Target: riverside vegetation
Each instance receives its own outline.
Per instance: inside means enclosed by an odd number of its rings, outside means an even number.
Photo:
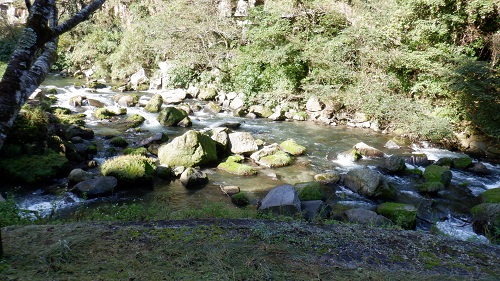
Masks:
[[[262,104],[274,110],[300,110],[311,96],[341,113],[350,116],[361,113],[380,129],[397,132],[413,140],[428,140],[466,149],[461,140],[490,140],[490,152],[498,149],[499,125],[498,29],[499,7],[495,1],[451,1],[307,1],[269,1],[248,11],[247,24],[240,26],[235,18],[214,16],[218,11],[213,1],[200,1],[195,5],[182,1],[142,1],[123,5],[128,16],[106,16],[118,3],[112,2],[92,20],[102,28],[92,28],[86,24],[61,38],[59,60],[55,70],[78,75],[91,68],[94,72],[91,77],[127,78],[141,68],[154,77],[158,63],[169,62],[167,88],[195,86],[216,91],[242,93],[246,105]],[[160,204],[147,207],[134,203],[93,209],[79,208],[72,219],[57,218],[56,214],[41,219],[19,210],[10,196],[0,205],[3,225],[28,225],[3,228],[6,256],[0,263],[0,274],[11,280],[33,278],[64,278],[71,275],[80,280],[165,277],[178,278],[189,275],[196,279],[260,280],[265,279],[323,279],[338,273],[346,279],[498,278],[499,248],[438,238],[415,232],[406,232],[394,226],[383,228],[364,227],[316,218],[325,224],[317,226],[303,223],[301,218],[279,218],[287,221],[228,220],[237,218],[270,219],[250,208],[228,208],[218,203],[209,203],[196,209],[172,210]],[[97,144],[92,141],[93,133],[80,128],[83,117],[53,106],[50,95],[40,103],[27,105],[16,122],[16,128],[2,152],[1,168],[11,176],[35,184],[68,172],[69,164],[82,163],[97,152]],[[139,159],[140,164],[130,166],[142,182],[151,182],[160,168],[143,151],[105,163],[102,173],[122,178],[122,184],[129,185],[136,180],[131,173],[121,174],[125,159]],[[395,209],[405,214],[391,219],[401,226],[413,227],[416,211],[394,203],[384,203],[385,210]],[[473,213],[479,217],[498,213],[498,198],[487,193]],[[444,178],[445,167],[438,177],[425,177],[432,188],[426,190],[430,195],[450,184]],[[301,200],[325,199],[320,186],[299,189]],[[7,55],[17,34],[12,28],[10,33],[2,33],[2,51]],[[252,168],[228,159],[225,164],[229,170],[253,174]],[[223,218],[219,220],[166,222],[162,219]],[[233,197],[236,205],[249,204],[245,193]],[[114,150],[128,145],[125,139],[114,138]],[[280,151],[281,166],[292,161],[289,154]],[[124,126],[133,128],[144,121],[133,118]],[[486,227],[494,243],[499,229]],[[98,257],[99,265],[89,260],[89,256]],[[151,221],[151,224],[118,222]],[[296,269],[304,263],[310,264],[307,269]],[[308,118],[306,112],[297,112],[297,116]],[[133,266],[121,264],[132,259]],[[32,260],[41,260],[40,264],[32,265]],[[38,175],[34,167],[44,169]],[[34,239],[45,243],[27,243]],[[99,120],[113,117],[100,115]],[[227,261],[223,256],[237,257]]]

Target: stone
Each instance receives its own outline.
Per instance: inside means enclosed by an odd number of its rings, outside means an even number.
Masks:
[[[209,181],[207,174],[200,170],[190,167],[186,169],[182,173],[180,177],[180,180],[183,186],[187,188],[199,188],[205,186]]]
[[[393,198],[395,195],[395,190],[389,186],[385,178],[379,173],[368,168],[364,167],[362,168],[358,168],[351,170],[345,175],[344,182],[345,186],[353,191],[358,193],[369,197],[380,198]]]
[[[493,188],[485,191],[480,195],[481,201],[484,203],[500,203],[500,187],[496,187],[498,188]]]
[[[232,174],[243,176],[248,176],[257,174],[258,170],[255,168],[248,165],[242,164],[235,162],[227,161],[229,162],[223,162],[218,165],[217,168]]]
[[[267,146],[266,146],[260,150],[253,153],[250,157],[252,159],[258,164],[270,168],[288,166],[293,160],[287,152],[281,151],[279,146],[276,144],[272,144]]]
[[[124,147],[128,146],[128,142],[122,137],[115,137],[110,140],[110,144],[116,147]]]
[[[94,177],[93,173],[85,171],[81,169],[73,169],[68,176],[68,185],[73,185],[80,182],[91,179]]]
[[[160,111],[163,103],[163,97],[159,94],[155,94],[148,102],[144,108],[147,112],[156,113]]]
[[[238,96],[232,100],[229,105],[229,108],[233,110],[239,109],[243,108],[245,104],[243,98],[242,98],[239,96]],[[242,115],[237,115],[240,116]]]
[[[321,200],[313,200],[311,201],[301,201],[301,209],[304,219],[311,221],[317,219],[327,219],[329,216],[331,211],[331,207]]]
[[[139,100],[139,96],[138,95],[126,94],[128,95],[119,94],[117,98],[113,97],[113,98],[119,106],[124,107],[133,107],[137,104]]]
[[[402,147],[395,142],[396,141],[391,140],[390,140],[383,146],[389,149],[399,149]]]
[[[370,210],[359,208],[351,209],[344,211],[348,221],[352,223],[356,223],[371,226],[381,227],[382,226],[388,226],[393,225],[393,222],[389,219]]]
[[[69,99],[69,105],[70,105],[74,107],[80,107],[84,105],[84,100],[88,99],[87,98],[83,96],[79,95],[75,96],[74,96]]]
[[[276,187],[269,191],[263,200],[259,209],[260,212],[271,213],[278,215],[292,216],[301,212],[301,203],[299,199],[298,194],[295,188],[291,185],[285,184]]]
[[[339,172],[335,171],[325,173],[317,174],[314,177],[315,181],[322,182],[320,183],[328,184],[337,183],[341,178],[341,176]]]
[[[125,120],[125,122],[127,127],[130,128],[135,128],[141,126],[144,122],[146,120],[142,115],[138,114],[134,114],[130,116]]]
[[[453,159],[449,157],[443,157],[432,163],[435,165],[439,166],[443,166],[452,167],[453,165]]]
[[[440,182],[444,184],[445,186],[449,186],[451,182],[452,176],[452,174],[448,166],[443,166],[431,165],[427,167],[426,168],[423,175],[426,181],[429,182]]]
[[[269,108],[265,106],[261,105],[254,105],[250,107],[249,110],[250,113],[254,113],[257,117],[267,118],[273,114],[273,111]]]
[[[203,100],[213,100],[217,97],[217,93],[216,89],[212,86],[210,86],[203,89],[200,89],[200,91],[197,97],[198,99]]]
[[[426,194],[435,194],[445,189],[445,185],[441,182],[427,182],[422,184],[421,184],[416,187],[419,193]]]
[[[406,169],[406,163],[404,159],[404,158],[397,156],[393,155],[384,159],[382,166],[382,168],[389,173],[400,173],[405,171]]]
[[[162,109],[159,114],[157,118],[160,124],[161,124],[165,126],[171,126],[175,127],[176,126],[187,117],[189,119],[188,115],[185,110],[174,108],[176,107],[167,107],[163,109]]]
[[[500,237],[500,203],[483,203],[476,206],[471,209],[472,219],[473,223],[472,223],[474,231],[477,233],[485,235],[486,234],[490,237]]]
[[[141,146],[146,147],[152,144],[159,144],[167,142],[169,138],[168,137],[165,133],[161,132],[163,133],[157,133],[154,135],[138,142],[137,145],[137,146]]]
[[[151,184],[154,176],[156,167],[154,159],[139,155],[122,155],[105,161],[101,167],[101,171],[104,176],[112,176],[116,178],[120,185],[134,185],[139,183],[144,184]]]
[[[297,156],[302,154],[305,153],[306,149],[305,147],[298,144],[292,139],[288,139],[280,144],[280,148],[284,151],[292,155]]]
[[[320,183],[316,182],[304,182],[306,183],[301,183],[295,184],[295,188],[297,189],[299,196],[300,201],[326,200],[326,195],[324,190]]]
[[[283,110],[278,110],[280,109],[276,110],[275,111],[272,115],[271,114],[268,118],[274,121],[283,121],[287,118],[286,117]]]
[[[257,144],[255,140],[251,134],[247,132],[234,132],[236,133],[231,133],[229,134],[230,146],[230,151],[235,154],[250,154],[258,150],[258,148]]]
[[[216,163],[218,158],[215,141],[209,137],[199,132],[191,130],[181,136],[174,138],[170,143],[163,145],[159,148],[158,155],[161,164],[165,164],[173,167],[180,166],[190,167],[197,166],[202,166]]]
[[[413,154],[405,154],[402,156],[405,160],[405,162],[411,165],[416,166],[428,166],[430,163],[426,154],[420,154],[422,153],[417,154],[411,153]]]
[[[309,98],[306,104],[306,109],[311,112],[318,112],[322,110],[323,108],[323,106],[317,97],[313,96]]]
[[[177,123],[177,126],[187,128],[187,127],[191,127],[192,126],[192,122],[190,118],[188,117],[186,117],[181,120],[181,121]]]
[[[105,104],[102,102],[98,100],[92,99],[87,99],[87,101],[88,105],[94,107],[98,108],[102,108],[105,107]]]
[[[172,89],[174,90],[169,90],[161,92],[162,99],[165,104],[179,104],[183,102],[187,97],[187,91],[183,89]]]
[[[73,187],[72,192],[76,193],[82,196],[89,198],[93,198],[102,196],[106,196],[112,194],[114,190],[117,185],[118,181],[115,177],[109,176],[104,176],[102,177],[98,177],[94,179],[89,179],[78,183]]]
[[[232,195],[231,198],[232,203],[236,205],[237,206],[243,207],[248,205],[250,202],[250,201],[247,194],[244,192],[239,192],[239,193]]]
[[[76,125],[70,125],[66,130],[65,135],[67,139],[70,139],[74,137],[80,137],[83,139],[88,139],[86,140],[93,139],[94,137],[94,132],[92,129]]]
[[[353,147],[362,155],[368,157],[384,157],[384,153],[381,151],[366,144],[362,142],[358,143]]]
[[[487,175],[491,174],[491,171],[483,164],[479,162],[474,162],[476,163],[472,163],[471,167],[468,168],[468,170],[477,174],[482,175]]]
[[[415,229],[416,223],[417,209],[415,206],[408,204],[390,202],[386,202],[381,204],[377,208],[377,213],[389,219],[397,225],[405,229],[411,230]]]
[[[144,69],[142,68],[140,69],[130,77],[130,81],[129,83],[132,89],[137,90],[139,89],[139,85],[144,84],[146,84],[149,80]]]
[[[453,165],[452,167],[454,168],[461,169],[465,169],[471,166],[472,164],[472,159],[469,157],[458,157],[460,158],[456,158],[452,159]]]
[[[240,192],[240,188],[237,186],[222,186],[221,189],[223,192],[224,193],[228,195],[232,195],[236,194]]]
[[[219,127],[212,129],[212,131],[211,138],[215,141],[217,150],[217,153],[219,158],[223,158],[227,153],[229,149],[229,138],[228,129],[224,127]]]
[[[219,105],[211,101],[212,102],[207,103],[204,108],[205,111],[214,114],[216,114],[222,111],[222,107]]]

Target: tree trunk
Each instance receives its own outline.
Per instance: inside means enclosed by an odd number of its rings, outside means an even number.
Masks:
[[[0,149],[2,148],[8,133],[20,110],[32,92],[37,89],[44,80],[49,72],[52,65],[56,60],[58,36],[70,30],[81,22],[86,20],[91,14],[101,7],[105,0],[95,0],[61,25],[57,25],[58,13],[55,0],[37,0],[32,4],[26,0],[26,4],[30,12],[25,28],[18,43],[16,49],[10,59],[4,74],[0,82]],[[3,257],[3,245],[0,227],[0,257]]]

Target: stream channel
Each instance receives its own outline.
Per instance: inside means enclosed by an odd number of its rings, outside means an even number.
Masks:
[[[202,110],[189,115],[193,122],[192,128],[166,127],[160,125],[156,119],[157,114],[145,112],[142,107],[128,107],[126,117],[137,113],[147,118],[140,130],[120,131],[113,127],[113,122],[106,120],[96,120],[92,113],[95,108],[91,106],[74,107],[69,104],[71,96],[80,95],[100,101],[106,105],[114,105],[112,98],[116,93],[109,88],[92,91],[74,86],[75,80],[68,78],[64,79],[52,76],[45,81],[42,87],[57,89],[58,106],[70,108],[74,112],[85,113],[87,126],[95,131],[95,141],[98,145],[99,151],[94,159],[100,164],[113,155],[106,154],[109,143],[105,136],[113,135],[124,137],[131,144],[160,132],[165,132],[171,140],[189,130],[204,130],[210,127],[215,127],[222,122],[237,122],[242,125],[234,131],[250,132],[256,139],[262,139],[266,144],[279,143],[288,139],[293,139],[299,144],[305,146],[307,150],[304,155],[296,157],[291,166],[272,169],[261,169],[256,176],[237,176],[212,168],[203,169],[211,180],[206,187],[192,191],[185,188],[177,181],[156,181],[152,190],[139,194],[117,193],[107,198],[84,200],[69,192],[55,194],[47,191],[47,186],[36,187],[15,197],[20,208],[38,212],[39,216],[46,216],[52,213],[70,213],[83,204],[99,206],[127,202],[134,202],[138,204],[168,204],[172,209],[195,208],[206,202],[221,202],[234,208],[229,198],[221,192],[220,186],[235,185],[248,194],[254,203],[264,198],[267,192],[274,187],[286,183],[293,184],[313,181],[315,174],[336,170],[343,174],[356,167],[367,166],[372,169],[377,169],[380,159],[363,159],[356,162],[348,161],[340,153],[350,150],[356,143],[363,142],[384,152],[386,156],[426,154],[429,160],[436,160],[442,157],[460,157],[464,154],[433,147],[424,143],[398,149],[389,149],[384,146],[393,136],[365,129],[342,126],[332,126],[306,121],[286,121],[278,122],[267,119],[254,119],[235,117],[228,113],[210,114]],[[487,238],[474,234],[470,221],[469,209],[478,203],[477,196],[486,190],[500,186],[500,165],[481,161],[491,173],[487,175],[479,175],[463,170],[452,169],[453,177],[451,187],[431,197],[420,195],[415,189],[418,179],[410,176],[393,176],[385,175],[389,182],[397,188],[399,195],[395,201],[414,204],[419,207],[417,229],[427,231],[435,227],[445,234],[459,239],[487,242]],[[328,202],[333,205],[338,204],[373,209],[381,202],[374,201],[353,192],[339,184],[331,186]],[[152,97],[152,92],[135,92],[143,98]],[[190,104],[204,104],[197,100],[185,100]],[[58,186],[66,184],[62,179]],[[415,166],[423,171],[425,167]],[[416,168],[410,164],[406,164],[410,168]]]

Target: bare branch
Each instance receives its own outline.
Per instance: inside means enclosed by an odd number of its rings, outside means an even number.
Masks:
[[[91,14],[101,7],[106,0],[94,0],[94,1],[84,8],[78,13],[73,16],[68,20],[54,28],[53,27],[54,36],[58,36],[70,30],[80,23],[84,21],[89,18]]]

